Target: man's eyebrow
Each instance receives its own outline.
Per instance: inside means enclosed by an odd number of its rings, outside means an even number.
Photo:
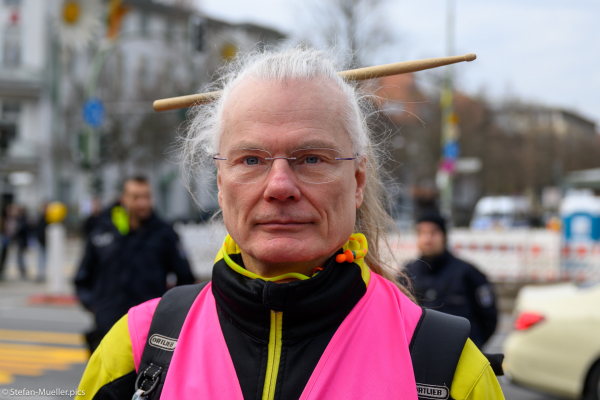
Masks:
[[[328,148],[338,150],[338,146],[336,146],[334,142],[322,140],[318,140],[312,139],[313,140],[301,141],[290,150],[306,149],[315,148]],[[270,150],[265,148],[264,143],[259,144],[255,142],[243,140],[233,145],[229,150],[243,150],[247,149],[266,150]]]
[[[264,146],[256,144],[256,143],[248,141],[241,141],[232,146],[231,146],[230,150],[240,150],[255,149],[257,150],[264,149]]]

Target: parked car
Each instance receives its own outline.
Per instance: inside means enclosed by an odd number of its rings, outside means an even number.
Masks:
[[[530,227],[531,211],[531,205],[527,198],[520,196],[487,196],[481,198],[476,204],[470,226],[473,229],[481,230],[526,227]]]
[[[507,374],[514,383],[561,397],[572,399],[600,400],[600,283],[586,287],[579,287],[571,283],[541,287],[525,286],[516,298],[515,315],[515,331],[510,334],[505,343],[505,358],[504,367]]]

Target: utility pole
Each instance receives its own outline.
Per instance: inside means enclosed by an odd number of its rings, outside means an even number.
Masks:
[[[441,152],[442,154],[436,177],[436,182],[440,195],[440,212],[448,221],[452,226],[452,201],[453,195],[452,178],[454,174],[456,161],[459,155],[458,136],[459,138],[458,120],[453,108],[453,74],[454,70],[453,66],[447,66],[441,97],[442,122],[441,127]],[[455,0],[447,0],[446,43],[446,48],[447,56],[454,55]]]

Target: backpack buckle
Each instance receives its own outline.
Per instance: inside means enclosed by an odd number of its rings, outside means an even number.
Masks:
[[[136,379],[135,386],[136,391],[133,396],[131,400],[142,400],[146,399],[151,392],[156,388],[160,380],[160,376],[163,368],[151,363],[150,365],[143,371],[139,373]]]
[[[148,396],[143,393],[145,393],[142,389],[138,389],[134,394],[132,398],[132,400],[143,400]]]

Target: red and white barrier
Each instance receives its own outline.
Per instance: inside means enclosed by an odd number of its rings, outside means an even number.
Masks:
[[[561,247],[560,233],[548,230],[526,229],[495,231],[475,231],[468,229],[453,229],[448,236],[449,248],[455,255],[475,265],[493,281],[536,281],[540,282],[566,280],[586,281],[600,278],[600,246],[575,246],[571,248]],[[392,247],[395,255],[402,265],[418,256],[414,234],[401,236]],[[568,256],[576,258],[577,264],[568,264]]]
[[[453,229],[449,235],[449,248],[456,256],[472,263],[483,272],[493,281],[550,281],[567,280],[586,281],[600,278],[600,245],[565,247],[561,245],[560,233],[548,230],[529,230],[525,229],[498,231],[475,231],[467,229]],[[211,275],[214,259],[226,235],[226,231],[223,226],[189,223],[175,226],[195,273],[200,277],[207,277]],[[394,258],[391,262],[399,268],[419,255],[413,232],[388,238]]]

